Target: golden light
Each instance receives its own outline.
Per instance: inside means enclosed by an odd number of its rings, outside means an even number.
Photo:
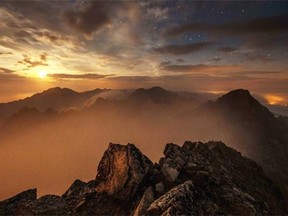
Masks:
[[[43,79],[47,77],[47,72],[45,71],[40,71],[38,74],[39,77]]]
[[[281,104],[286,100],[282,97],[274,95],[266,95],[265,97],[268,102],[270,105]]]

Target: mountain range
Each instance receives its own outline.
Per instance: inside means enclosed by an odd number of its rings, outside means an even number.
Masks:
[[[12,143],[23,148],[31,142],[36,142],[36,149],[48,144],[67,151],[78,142],[83,143],[77,148],[84,148],[94,142],[98,143],[97,149],[104,149],[103,142],[109,140],[134,140],[140,143],[140,147],[146,149],[153,161],[160,156],[159,150],[162,146],[156,143],[189,139],[206,140],[221,140],[255,162],[251,161],[220,142],[185,144],[181,147],[173,144],[165,146],[164,157],[155,165],[134,146],[110,145],[99,165],[96,179],[87,183],[77,180],[63,196],[45,196],[37,199],[36,190],[30,190],[1,203],[2,211],[10,213],[49,214],[116,214],[117,210],[123,214],[182,214],[186,212],[193,214],[232,214],[238,212],[245,214],[259,213],[264,214],[284,214],[288,190],[288,121],[287,117],[278,117],[252,96],[248,90],[238,89],[225,94],[213,101],[207,101],[208,95],[202,96],[192,93],[174,92],[158,87],[149,89],[125,90],[116,90],[101,89],[80,93],[68,89],[54,88],[22,100],[0,105],[0,113],[2,120],[0,143]],[[125,151],[129,155],[131,150],[139,153],[141,160],[134,164],[142,175],[126,172],[117,177],[112,173],[128,169],[122,163],[126,158],[121,156]],[[186,198],[192,203],[195,197],[195,209],[188,207]],[[174,207],[169,205],[172,199],[180,203]],[[196,173],[190,170],[190,162],[195,164]],[[223,178],[222,168],[228,172],[228,177]],[[126,188],[135,177],[138,187],[134,183]],[[133,197],[133,202],[126,197],[131,192]],[[69,140],[70,144],[64,147],[65,140]],[[202,185],[202,181],[212,182],[207,185]],[[223,201],[217,201],[216,197],[223,197]],[[153,179],[146,182],[146,175]],[[222,190],[215,190],[223,183]],[[75,195],[71,196],[69,190],[74,191]],[[48,141],[53,139],[54,145]],[[118,201],[124,205],[117,205]],[[159,187],[165,189],[158,191]],[[39,147],[39,142],[44,144]]]
[[[150,102],[158,104],[176,104],[180,102],[189,101],[191,104],[198,105],[209,100],[217,99],[220,94],[205,93],[185,92],[168,91],[160,87],[153,87],[149,89],[123,90],[101,89],[98,88],[93,90],[81,92],[77,92],[71,89],[65,88],[55,87],[33,95],[24,99],[19,100],[6,103],[0,103],[0,123],[4,121],[7,118],[16,113],[25,107],[32,108],[37,108],[41,113],[50,108],[58,112],[72,110],[80,110],[84,108],[93,105],[98,98],[120,101],[127,100],[127,99],[131,102],[142,104],[145,103]],[[285,108],[278,106],[274,106],[266,104],[273,113],[274,110],[276,114],[280,113],[285,116],[288,112]],[[262,98],[258,96],[259,99],[264,102]]]

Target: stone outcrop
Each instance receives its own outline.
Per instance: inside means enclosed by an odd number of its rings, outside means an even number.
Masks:
[[[182,147],[175,144],[167,144],[164,151],[164,157],[160,159],[159,164],[154,164],[132,144],[125,145],[111,144],[105,152],[99,164],[97,172],[96,179],[86,183],[77,179],[62,196],[48,195],[36,199],[36,190],[25,191],[9,199],[0,202],[0,214],[60,215],[191,215],[269,215],[273,214],[280,215],[287,214],[287,199],[278,186],[266,177],[261,167],[251,160],[244,157],[238,152],[220,142],[211,141],[207,143],[195,142],[185,142]]]
[[[4,215],[19,214],[22,212],[26,212],[27,210],[27,209],[26,205],[36,200],[37,198],[37,190],[35,189],[31,189],[24,191],[11,198],[8,199],[1,202],[0,203],[0,215]]]
[[[97,175],[95,180],[96,186],[96,191],[99,193],[106,193],[109,195],[114,195],[122,199],[126,200],[133,197],[137,191],[140,184],[145,176],[153,165],[153,163],[136,148],[133,144],[129,144],[125,146],[117,144],[110,144],[103,156],[98,167]]]

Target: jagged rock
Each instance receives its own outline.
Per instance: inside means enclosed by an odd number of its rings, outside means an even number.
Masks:
[[[193,181],[187,181],[182,184],[176,187],[175,187],[152,203],[147,210],[149,214],[154,215],[190,215],[194,212],[192,212],[193,204],[193,190],[194,186],[192,182]]]
[[[159,164],[154,164],[133,145],[110,144],[99,164],[96,179],[86,183],[77,179],[62,196],[46,195],[36,200],[36,190],[26,191],[0,203],[0,214],[25,215],[40,215],[44,214],[61,215],[272,215],[288,215],[287,204],[287,199],[276,184],[266,177],[261,167],[251,160],[244,157],[238,152],[220,142],[211,141],[207,143],[195,142],[185,142],[182,147],[174,144],[167,144],[164,151],[164,157],[160,159]],[[171,173],[172,168],[177,171]]]
[[[136,148],[133,144],[129,144],[125,146],[117,144],[110,144],[108,150],[106,150],[102,158],[98,167],[97,175],[95,180],[96,186],[96,190],[99,194],[104,192],[110,195],[114,195],[121,199],[126,200],[133,198],[137,190],[143,179],[153,165],[153,163]]]
[[[0,215],[10,215],[18,213],[25,213],[30,210],[26,209],[28,208],[25,208],[25,205],[37,199],[37,190],[35,189],[29,189],[18,194],[13,197],[8,199],[1,202],[0,203]]]
[[[147,215],[145,214],[147,214],[147,210],[150,205],[154,200],[154,195],[152,187],[151,186],[147,188],[144,193],[141,200],[136,209],[134,213],[133,212],[133,216]]]
[[[228,147],[221,142],[211,142],[204,144],[200,142],[194,143],[186,141],[182,147],[172,144],[167,145],[164,152],[165,157],[160,159],[160,166],[168,166],[176,168],[179,173],[178,177],[174,180],[174,184],[178,184],[191,179],[195,187],[193,192],[197,209],[192,209],[192,214],[206,214],[211,215],[219,213],[226,214],[248,214],[274,212],[285,209],[285,204],[281,202],[284,198],[278,186],[272,183],[272,181],[265,176],[262,169],[254,162],[244,157],[238,152]],[[172,208],[166,207],[165,211],[170,210],[164,214],[178,214]],[[168,197],[164,193],[163,197]],[[269,203],[268,208],[265,203]],[[275,202],[277,200],[280,202]]]
[[[95,182],[93,181],[86,183],[78,179],[73,182],[73,183],[70,187],[62,196],[71,212],[74,210],[75,206],[77,206],[81,203],[82,203],[85,198],[86,195],[87,197],[87,194],[94,193],[95,191]]]
[[[174,182],[178,176],[180,172],[180,171],[185,163],[184,159],[183,161],[184,154],[182,153],[182,149],[178,146],[174,144],[167,144],[164,151],[165,158],[161,158],[160,161],[161,171],[167,181],[172,182]],[[173,161],[172,159],[173,157]]]
[[[62,215],[68,212],[68,207],[64,200],[59,196],[53,195],[45,195],[36,200],[32,202],[27,205],[31,210],[33,215]]]

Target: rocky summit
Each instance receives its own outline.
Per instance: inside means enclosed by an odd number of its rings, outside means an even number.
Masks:
[[[287,199],[278,186],[266,177],[261,167],[251,160],[244,157],[238,152],[220,142],[211,141],[207,143],[195,142],[185,142],[182,147],[175,144],[167,144],[164,151],[164,155],[158,163],[153,163],[133,144],[124,145],[116,144],[110,144],[99,164],[95,180],[86,183],[77,179],[62,196],[50,195],[43,196],[37,199],[36,189],[27,190],[11,198],[0,202],[0,215],[117,215],[236,215],[283,215],[288,214],[287,207]]]

